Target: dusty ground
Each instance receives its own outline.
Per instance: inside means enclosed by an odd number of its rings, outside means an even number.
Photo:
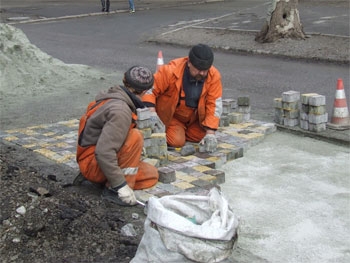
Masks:
[[[0,140],[0,187],[1,191],[0,200],[0,257],[2,262],[129,262],[134,256],[143,233],[143,224],[145,217],[142,207],[125,208],[103,202],[100,197],[101,189],[88,184],[79,187],[70,185],[64,185],[56,180],[60,176],[73,178],[77,171],[63,165],[58,165],[26,149]],[[23,33],[15,28],[0,24],[1,30],[0,37],[1,41],[0,54],[1,59],[0,68],[1,73],[0,80],[1,86],[0,101],[7,97],[7,103],[0,103],[1,121],[1,129],[8,129],[12,125],[6,121],[7,111],[18,107],[18,103],[11,103],[8,99],[21,96],[34,97],[48,95],[52,98],[56,92],[61,91],[60,87],[74,80],[78,81],[74,85],[75,89],[89,93],[85,88],[96,89],[96,82],[104,80],[104,74],[82,65],[68,65],[47,55],[31,44]],[[136,232],[135,236],[125,236],[122,228],[130,222]],[[35,112],[31,111],[27,113],[28,123]],[[19,117],[13,117],[15,123]]]
[[[69,185],[63,186],[55,180],[57,174],[73,172],[68,169],[61,168],[45,159],[41,159],[31,152],[27,152],[23,149],[13,145],[0,142],[0,172],[1,176],[0,185],[1,192],[0,201],[0,234],[1,238],[0,251],[2,262],[118,262],[122,263],[130,261],[134,256],[143,233],[143,224],[145,217],[142,206],[126,208],[103,202],[100,197],[100,190],[90,185],[74,186]],[[122,229],[128,223],[132,224],[137,236],[124,236]],[[24,206],[26,213],[20,211]]]

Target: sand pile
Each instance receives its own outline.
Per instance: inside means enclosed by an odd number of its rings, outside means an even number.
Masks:
[[[0,130],[4,130],[8,128],[18,127],[70,119],[80,116],[85,108],[88,102],[94,99],[95,94],[101,89],[105,89],[113,85],[121,83],[122,73],[114,72],[103,72],[85,65],[75,64],[66,64],[58,59],[54,58],[41,50],[30,42],[22,30],[7,24],[0,23],[0,107],[1,125]],[[49,112],[53,110],[56,111],[50,115]]]
[[[46,92],[54,89],[65,83],[68,85],[74,85],[74,82],[80,82],[82,79],[87,80],[97,78],[101,78],[101,72],[96,71],[85,65],[71,64],[66,64],[59,60],[43,52],[38,48],[30,43],[27,37],[21,30],[6,24],[0,24],[0,70],[1,96],[17,94],[16,95],[40,92]]]

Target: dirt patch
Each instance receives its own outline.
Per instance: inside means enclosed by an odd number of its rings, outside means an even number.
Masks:
[[[3,262],[129,262],[134,256],[143,234],[143,226],[145,218],[143,207],[138,206],[126,208],[102,201],[100,197],[101,189],[88,183],[81,186],[63,185],[55,181],[58,173],[70,173],[71,171],[39,157],[33,153],[15,145],[0,142],[0,169],[1,177],[0,186],[1,190],[0,205],[0,234],[1,238],[0,253]],[[123,232],[129,223],[136,232],[136,236],[128,236],[128,231]]]

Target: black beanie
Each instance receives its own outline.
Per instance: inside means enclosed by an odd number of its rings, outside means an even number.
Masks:
[[[214,58],[213,53],[210,47],[204,44],[198,44],[194,46],[190,49],[189,56],[189,60],[193,66],[199,70],[208,70],[211,66],[213,62]]]
[[[154,78],[152,73],[148,68],[140,66],[133,66],[125,72],[124,77],[126,82],[133,88],[137,91],[143,91],[152,88],[154,82]]]

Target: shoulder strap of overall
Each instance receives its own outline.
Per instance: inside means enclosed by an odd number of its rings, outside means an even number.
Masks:
[[[81,118],[79,123],[78,138],[78,144],[80,145],[82,137],[85,127],[87,121],[89,117],[93,115],[96,111],[99,108],[103,105],[108,101],[111,99],[104,99],[106,100],[101,100],[97,102],[95,101],[90,102],[87,108],[86,112]]]

